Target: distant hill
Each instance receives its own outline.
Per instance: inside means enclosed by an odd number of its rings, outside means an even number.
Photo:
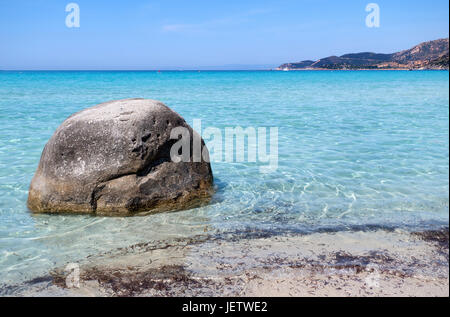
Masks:
[[[320,59],[316,61],[305,61],[294,63],[287,63],[278,67],[277,70],[323,69],[449,69],[449,39],[447,38],[422,43],[410,49],[391,54],[383,54],[367,52],[347,54],[340,56],[332,56]]]
[[[296,69],[300,69],[309,67],[316,62],[310,60],[306,60],[301,62],[295,63],[289,63],[281,65],[279,68],[283,67],[284,68]]]

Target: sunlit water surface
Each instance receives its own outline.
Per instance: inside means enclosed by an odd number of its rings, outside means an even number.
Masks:
[[[239,235],[246,232],[303,232],[380,227],[402,228],[414,230],[448,224],[449,188],[449,72],[359,71],[325,72],[0,72],[0,284],[8,284],[30,279],[44,273],[58,265],[136,243],[224,232]],[[259,167],[267,163],[212,163],[217,192],[210,205],[186,211],[131,218],[103,218],[99,217],[32,215],[26,208],[28,187],[45,144],[57,127],[72,113],[105,101],[133,97],[151,98],[161,100],[184,117],[191,125],[194,119],[202,119],[202,128],[249,127],[279,127],[278,169],[275,173],[261,174]]]

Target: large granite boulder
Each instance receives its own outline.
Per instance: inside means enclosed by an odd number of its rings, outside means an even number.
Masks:
[[[190,151],[190,162],[174,162],[170,156],[170,149],[178,140],[169,138],[173,127],[186,127],[190,132],[190,141],[192,145],[194,132],[184,119],[161,102],[144,99],[127,99],[104,103],[74,114],[64,121],[45,146],[40,162],[29,189],[28,206],[33,212],[48,213],[79,213],[120,216],[183,209],[196,206],[204,202],[212,194],[213,178],[209,158],[194,162]],[[209,155],[202,139],[200,144]]]

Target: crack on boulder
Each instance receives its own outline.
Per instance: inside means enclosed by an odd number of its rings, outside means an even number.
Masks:
[[[175,144],[176,140],[169,140],[159,148],[157,154],[153,157],[148,157],[145,162],[143,167],[136,172],[136,176],[141,177],[146,176],[152,172],[159,166],[167,162],[171,162],[170,154],[170,150],[173,145]]]
[[[147,159],[147,161],[144,165],[144,167],[140,169],[136,172],[127,173],[115,175],[104,180],[99,184],[95,186],[95,187],[91,194],[90,204],[94,213],[96,213],[97,209],[97,203],[101,196],[102,196],[101,191],[105,188],[107,183],[116,180],[120,178],[129,176],[134,175],[137,177],[144,177],[155,171],[158,167],[167,162],[171,162],[170,155],[170,149],[175,142],[175,140],[171,140],[167,142],[160,148],[156,157],[151,160]],[[134,211],[138,209],[141,198],[136,197],[128,203],[127,207],[130,211]]]
[[[91,195],[90,204],[94,213],[96,213],[97,209],[97,204],[98,200],[101,196],[101,192],[106,185],[107,184],[102,183],[102,184],[96,186],[93,191]]]

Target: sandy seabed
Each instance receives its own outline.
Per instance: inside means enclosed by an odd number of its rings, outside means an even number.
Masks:
[[[88,258],[80,266],[80,287],[67,288],[67,272],[62,268],[57,268],[48,275],[5,290],[3,295],[22,296],[244,296],[269,296],[436,296],[449,296],[449,248],[449,228],[439,230],[414,233],[400,230],[346,231],[331,233],[316,233],[304,235],[280,235],[237,238],[232,235],[217,237],[202,236],[177,241],[160,243],[143,243]]]

